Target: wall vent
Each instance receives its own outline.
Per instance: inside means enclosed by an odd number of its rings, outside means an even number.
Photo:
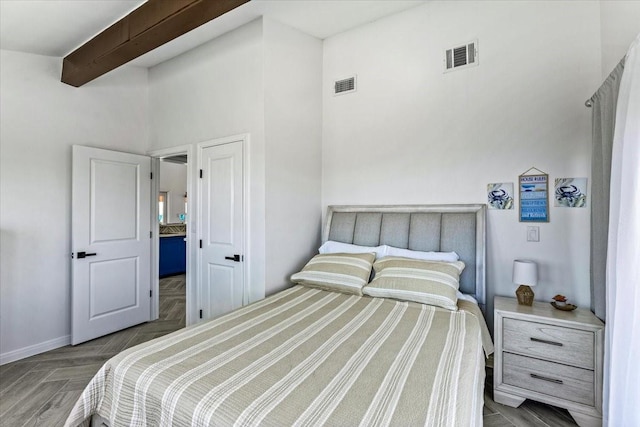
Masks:
[[[465,44],[453,47],[445,50],[444,67],[444,72],[448,72],[462,68],[466,68],[478,65],[478,42],[476,39]]]
[[[334,95],[341,95],[354,92],[356,91],[356,75],[354,75],[349,77],[337,80],[334,83]]]

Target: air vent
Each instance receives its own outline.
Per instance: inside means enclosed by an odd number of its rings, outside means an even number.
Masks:
[[[341,95],[354,92],[356,91],[356,75],[350,77],[337,80],[334,83],[334,95]]]
[[[445,50],[445,62],[444,60],[445,67],[444,72],[446,72],[478,65],[478,43],[476,39],[463,45],[456,46]]]

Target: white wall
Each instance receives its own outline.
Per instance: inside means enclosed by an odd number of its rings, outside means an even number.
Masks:
[[[337,204],[460,203],[486,203],[486,184],[497,182],[517,182],[518,175],[533,166],[547,172],[552,180],[558,177],[589,177],[590,165],[590,111],[583,104],[600,84],[600,49],[598,2],[457,2],[437,1],[327,39],[324,46],[323,173],[322,205]],[[537,300],[548,300],[556,293],[566,294],[571,301],[589,307],[589,209],[551,209],[549,224],[540,224],[540,243],[526,243],[526,225],[518,221],[518,210],[488,212],[488,295],[513,295],[516,288],[511,282],[512,259],[529,258],[539,262],[540,284],[535,290]],[[479,42],[479,67],[443,74],[443,49],[478,38]],[[332,80],[354,73],[358,75],[358,90],[354,95],[332,96]]]
[[[290,285],[288,279],[315,250],[319,239],[320,215],[320,179],[322,42],[276,22],[258,19],[180,56],[150,69],[151,149],[159,149],[186,144],[192,144],[232,135],[249,133],[250,203],[250,246],[248,259],[250,263],[249,301],[254,301]]]
[[[180,223],[178,215],[185,213],[185,198],[184,196],[187,192],[187,165],[183,164],[161,161],[160,164],[160,191],[166,191],[168,194],[168,207],[166,223]]]
[[[265,64],[264,69],[265,92],[266,178],[266,293],[270,294],[290,286],[289,276],[301,268],[317,251],[320,239],[321,209],[320,205],[321,175],[322,70],[322,41],[272,20],[264,19]]]
[[[250,262],[249,300],[253,301],[264,297],[265,267],[265,192],[263,49],[262,19],[258,19],[149,70],[150,130],[150,145],[153,150],[198,143],[228,136],[250,133],[249,147],[250,201],[250,220],[251,246],[247,254]],[[193,253],[190,259],[194,262],[188,267],[194,270],[197,254]],[[198,167],[193,167],[193,181],[197,182]],[[190,231],[197,234],[197,227],[191,226]],[[198,206],[194,202],[192,211],[197,212]]]
[[[3,363],[53,348],[68,344],[70,331],[71,145],[76,144],[139,153],[147,151],[147,69],[124,67],[80,88],[75,88],[60,82],[62,59],[2,50],[0,60],[0,195],[0,271],[0,359]]]
[[[602,63],[602,81],[606,78],[625,55],[632,42],[640,32],[640,1],[619,1],[605,0],[599,2],[601,15],[600,21],[601,25]]]

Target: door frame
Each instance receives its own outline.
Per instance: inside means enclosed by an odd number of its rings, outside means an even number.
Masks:
[[[243,274],[243,280],[242,289],[243,293],[242,306],[249,304],[250,262],[250,211],[250,159],[249,155],[250,135],[246,133],[204,141],[197,144],[197,166],[198,172],[202,167],[203,150],[207,148],[237,142],[241,142],[242,148],[242,162],[243,172],[242,176],[243,180],[242,186],[243,196],[243,212],[242,214],[243,222],[242,226],[243,230],[242,254],[244,258],[244,262],[242,262]],[[198,202],[197,220],[198,224],[202,224],[202,211],[201,207],[202,195],[202,181],[198,179],[197,188]],[[199,272],[202,267],[200,258],[198,255],[196,263]],[[200,283],[198,283],[198,301],[201,302],[200,291]],[[197,239],[202,239],[199,227]]]
[[[157,320],[159,316],[159,238],[158,210],[157,195],[160,190],[160,159],[177,155],[187,155],[187,211],[189,216],[186,227],[186,314],[186,327],[198,321],[197,313],[198,301],[198,291],[197,274],[194,274],[198,268],[194,261],[194,254],[197,247],[195,241],[197,226],[197,216],[192,214],[197,207],[196,192],[194,180],[194,151],[192,145],[181,145],[164,149],[153,150],[146,153],[152,158],[151,169],[153,176],[151,191],[157,197],[152,197],[151,219],[153,226],[152,232],[154,237],[151,250],[152,291],[151,308],[151,320]]]

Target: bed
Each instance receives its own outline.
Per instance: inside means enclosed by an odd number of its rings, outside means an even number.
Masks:
[[[485,300],[485,205],[447,205],[443,206],[329,206],[323,231],[323,242],[428,253],[457,253],[458,262],[412,260],[391,256],[376,257],[374,253],[331,253],[316,255],[301,272],[291,277],[297,284],[281,292],[213,320],[199,324],[127,350],[107,361],[87,386],[68,417],[67,427],[103,423],[111,427],[137,425],[169,426],[250,425],[282,426],[287,425],[392,425],[467,426],[482,425],[485,356],[494,351],[482,313]],[[367,295],[363,290],[372,285],[371,293],[389,290],[373,283],[383,283],[402,269],[402,262],[454,269],[464,262],[452,308],[436,298],[433,303],[421,303],[391,294],[391,298]],[[319,273],[314,268],[321,262],[337,266],[340,272],[330,277],[344,276],[345,268],[367,273],[361,288],[348,281],[354,292],[312,285]],[[369,284],[369,271],[362,264],[374,266],[375,277]],[[429,271],[441,278],[443,270]]]

